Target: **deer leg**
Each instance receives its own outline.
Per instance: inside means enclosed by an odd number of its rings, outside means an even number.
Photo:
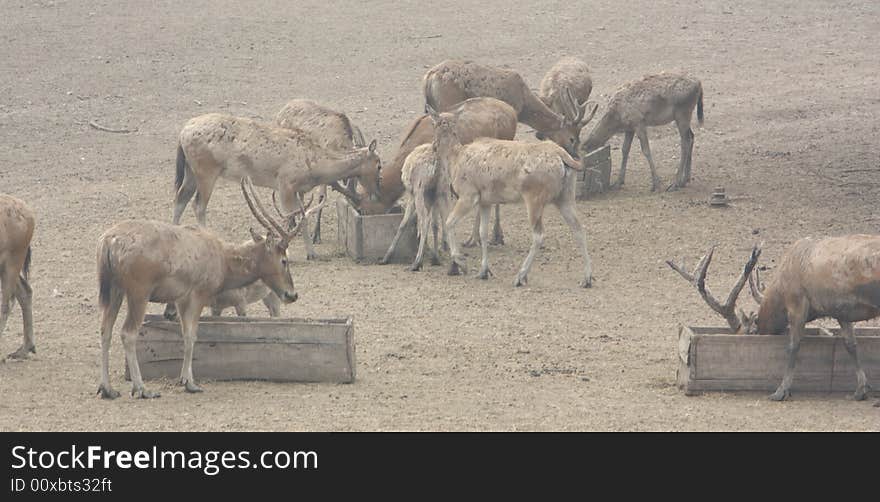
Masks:
[[[280,313],[281,305],[280,298],[272,292],[271,292],[265,296],[262,301],[268,310],[270,317],[280,317]]]
[[[495,204],[495,218],[493,232],[493,236],[491,244],[498,245],[504,245],[504,238],[502,228],[500,222],[500,204]]]
[[[781,384],[773,394],[768,399],[775,401],[782,401],[791,396],[790,388],[792,384],[797,357],[806,320],[806,308],[802,308],[794,315],[790,315],[790,339],[789,344],[786,350],[787,364]]]
[[[676,119],[676,124],[680,134],[680,160],[678,169],[676,173],[675,182],[668,188],[671,190],[684,187],[690,179],[690,162],[693,145],[694,134],[690,127],[690,121],[687,119]]]
[[[247,316],[247,312],[246,303],[243,301],[233,306],[235,310],[237,316],[242,317],[243,317]]]
[[[187,205],[197,190],[197,186],[195,178],[190,169],[186,169],[182,183],[175,195],[174,204],[174,209],[172,221],[175,225],[179,224],[182,215]]]
[[[520,270],[514,282],[514,286],[517,287],[527,284],[528,275],[534,259],[542,245],[543,241],[543,227],[542,218],[544,207],[543,203],[539,203],[535,198],[526,196],[524,198],[530,223],[532,227],[533,239],[532,245],[528,254],[522,265]]]
[[[212,194],[216,180],[216,176],[207,175],[201,177],[198,181],[196,194],[194,204],[194,210],[196,214],[198,225],[204,227],[206,226],[206,209]]]
[[[489,230],[488,230],[491,211],[491,205],[484,205],[480,204],[478,207],[479,214],[478,215],[481,251],[481,268],[476,278],[487,280],[491,274],[488,263],[488,253],[489,241],[488,236]]]
[[[15,292],[15,297],[18,302],[21,309],[23,321],[23,344],[14,352],[7,356],[12,359],[26,359],[29,353],[36,353],[33,326],[32,299],[32,290],[29,284],[23,277],[18,276],[18,286]]]
[[[127,317],[123,325],[121,334],[132,383],[131,396],[137,398],[147,399],[160,397],[160,393],[154,393],[145,389],[138,363],[136,351],[136,345],[139,327],[142,325],[147,305],[148,294],[142,295],[130,293],[127,298],[128,312]]]
[[[192,371],[192,361],[195,341],[196,341],[199,318],[203,307],[200,301],[190,298],[186,298],[177,303],[180,319],[181,329],[184,341],[184,355],[180,378],[180,384],[184,385],[186,392],[193,393],[203,392],[202,390],[195,382]]]
[[[617,182],[612,186],[619,188],[623,186],[625,181],[625,177],[628,158],[634,135],[634,131],[626,131],[624,137],[621,149],[622,156],[620,169],[619,170]]]
[[[418,230],[419,244],[415,258],[409,270],[414,271],[420,270],[422,266],[424,257],[424,253],[428,238],[431,222],[430,208],[427,206],[428,202],[423,195],[418,195],[415,203],[416,209]]]
[[[639,139],[642,152],[648,162],[652,178],[652,191],[656,191],[660,188],[661,180],[657,173],[650,149],[647,132],[645,128],[641,128],[636,132]]]
[[[854,325],[850,322],[838,321],[841,328],[841,333],[844,337],[844,344],[846,349],[854,361],[856,367],[857,387],[852,399],[859,401],[864,400],[867,396],[867,378],[860,361],[856,338],[854,332]]]
[[[319,209],[316,215],[316,224],[312,239],[313,244],[321,244],[321,221],[322,213],[323,209]],[[318,190],[319,194],[318,199],[318,204],[322,203],[327,196],[327,185],[321,185]]]
[[[478,196],[469,198],[462,195],[455,204],[446,221],[446,235],[450,247],[451,261],[448,275],[460,275],[466,273],[466,264],[464,258],[461,254],[455,234],[455,226],[463,217],[467,215],[474,206],[478,200]]]
[[[474,247],[478,244],[479,240],[479,234],[480,222],[479,215],[477,215],[474,220],[474,222],[471,235],[462,244],[463,247]]]
[[[558,206],[561,215],[570,228],[584,259],[584,279],[579,283],[581,287],[587,288],[591,287],[592,281],[592,275],[591,260],[587,248],[587,240],[585,230],[579,221],[576,215],[574,204],[570,201],[566,201]]]
[[[415,202],[411,197],[404,210],[404,215],[393,238],[389,248],[383,258],[379,260],[379,264],[385,264],[389,263],[401,237],[407,226],[411,224],[412,220],[416,217]]]
[[[223,316],[222,315],[222,313],[224,309],[218,306],[212,305],[211,308],[211,315],[215,317]]]
[[[122,302],[122,295],[116,288],[112,288],[108,305],[103,307],[101,329],[101,347],[102,355],[101,362],[102,366],[101,381],[97,393],[104,399],[114,399],[120,396],[120,393],[112,388],[109,375],[109,357],[112,338],[112,330],[117,318]]]
[[[294,210],[299,210],[303,211],[303,218],[301,231],[306,252],[306,260],[313,260],[317,259],[317,255],[313,248],[311,236],[309,229],[309,219],[305,215],[305,209],[302,204],[304,194],[299,194],[299,198],[296,198],[294,193],[291,193],[291,197],[295,197],[293,201],[288,201],[287,207],[283,209],[288,212],[291,205]],[[282,198],[282,204],[284,204],[284,198]]]
[[[450,212],[451,197],[449,193],[445,191],[441,191],[437,195],[435,202],[435,207],[432,213],[435,223],[435,236],[434,247],[437,263],[431,263],[436,265],[440,265],[440,261],[439,254],[441,247],[445,244],[448,239],[448,232],[446,222]],[[437,227],[439,227],[441,237],[439,244],[437,240]]]
[[[12,302],[15,297],[15,294],[18,283],[18,271],[13,269],[10,265],[1,271],[3,276],[0,276],[0,336],[3,333],[12,309]]]
[[[431,226],[433,237],[433,245],[431,259],[431,265],[434,266],[440,265],[439,244],[439,236],[440,218],[438,215],[439,209],[435,201],[435,205],[431,212]]]

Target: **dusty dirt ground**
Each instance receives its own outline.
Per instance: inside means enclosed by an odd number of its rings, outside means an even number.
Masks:
[[[873,1],[542,2],[540,6],[496,0],[434,3],[385,1],[266,1],[159,2],[147,9],[139,2],[5,1],[0,23],[0,190],[25,199],[38,213],[32,270],[38,353],[28,361],[0,363],[0,430],[879,430],[880,409],[837,395],[797,395],[786,404],[768,402],[764,393],[710,394],[686,398],[675,386],[677,325],[722,323],[663,261],[686,256],[692,265],[712,242],[719,245],[708,281],[716,291],[727,291],[755,241],[765,241],[763,263],[771,268],[786,246],[801,236],[879,231],[880,215],[876,211],[880,72],[880,4]],[[445,276],[445,266],[409,273],[401,265],[363,266],[336,254],[334,211],[325,211],[323,261],[305,263],[300,241],[292,249],[300,301],[283,309],[286,316],[355,317],[359,380],[353,385],[204,382],[205,393],[191,396],[171,384],[152,383],[164,396],[155,401],[103,401],[94,395],[99,378],[99,339],[94,250],[99,234],[122,218],[170,219],[176,137],[181,125],[192,116],[217,111],[268,119],[291,97],[309,97],[347,112],[389,161],[405,128],[423,107],[420,80],[427,68],[450,56],[516,68],[536,88],[543,73],[562,55],[580,56],[592,66],[595,100],[602,105],[617,86],[644,73],[684,69],[703,79],[707,123],[696,131],[693,183],[679,193],[651,193],[647,163],[634,146],[625,189],[578,205],[594,262],[594,288],[577,289],[580,258],[558,212],[548,211],[545,244],[525,288],[513,289],[512,280],[530,242],[522,205],[502,209],[507,246],[491,248],[492,280]],[[244,240],[252,220],[234,183],[220,183],[208,211],[208,225],[230,240]],[[679,136],[672,125],[651,130],[652,147],[662,178],[671,180],[677,160]],[[125,392],[121,341],[114,336],[111,370],[115,387]],[[0,344],[4,355],[22,341],[17,307]],[[710,209],[706,201],[714,186],[724,186],[734,199],[728,209]],[[89,128],[91,119],[108,127],[138,129],[132,134],[112,134]],[[619,160],[619,137],[612,140],[615,175]]]

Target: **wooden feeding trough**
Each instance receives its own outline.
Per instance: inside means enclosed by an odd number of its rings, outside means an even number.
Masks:
[[[384,257],[403,217],[402,210],[398,207],[393,208],[390,213],[377,215],[361,215],[346,199],[340,196],[337,200],[337,239],[339,248],[356,261],[361,262],[374,262]],[[412,224],[406,228],[390,260],[394,263],[405,263],[410,262],[414,259],[418,246],[416,225]]]
[[[353,319],[301,319],[230,317],[203,317],[200,322],[193,357],[193,372],[197,380],[261,380],[281,382],[321,382],[352,383],[356,375]],[[137,343],[137,356],[143,379],[169,378],[176,379],[180,376],[183,356],[183,341],[178,323],[169,321],[159,315],[148,315],[139,332]],[[126,364],[125,377],[129,380],[129,371]]]
[[[679,329],[677,384],[688,396],[705,391],[774,391],[781,383],[786,362],[786,346],[789,341],[789,335],[743,335],[731,334],[729,328],[685,327]],[[820,335],[817,328],[808,328],[799,348],[792,392],[854,392],[856,388],[855,368],[851,357],[845,348],[843,337]],[[861,362],[870,383],[880,383],[880,328],[869,327],[855,329]]]
[[[610,146],[607,145],[587,154],[582,154],[582,164],[585,170],[578,173],[576,189],[576,196],[578,200],[588,199],[591,195],[604,192],[610,188],[611,170],[611,165]]]

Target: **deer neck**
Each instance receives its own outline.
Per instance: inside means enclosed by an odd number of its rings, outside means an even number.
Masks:
[[[524,102],[518,118],[519,121],[528,125],[539,132],[555,131],[561,129],[564,124],[564,117],[553,110],[533,93],[530,90],[526,89]]]
[[[358,175],[365,155],[359,149],[354,150],[343,151],[333,155],[328,155],[325,162],[319,162],[313,168],[312,174],[314,178],[319,180],[325,184]]]
[[[436,139],[432,144],[432,148],[437,158],[439,167],[454,177],[453,172],[454,165],[457,165],[457,161],[462,149],[462,145],[457,137],[451,136],[452,137]]]
[[[260,250],[259,246],[263,246],[263,243],[250,242],[240,245],[227,245],[224,249],[224,279],[221,288],[221,292],[250,285],[258,279],[257,270],[257,255]]]
[[[601,118],[583,143],[582,150],[589,152],[604,145],[618,129],[617,122],[611,113],[606,113]]]

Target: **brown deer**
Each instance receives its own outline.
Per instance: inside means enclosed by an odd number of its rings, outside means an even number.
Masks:
[[[274,123],[279,126],[290,129],[300,129],[310,133],[320,146],[335,150],[348,151],[366,146],[362,133],[350,120],[344,113],[339,112],[310,100],[304,99],[295,99],[286,103],[284,107],[275,115]],[[312,241],[314,245],[322,242],[320,234],[322,211],[318,211]],[[326,197],[327,185],[318,186],[319,194],[319,203]],[[354,184],[349,183],[345,186],[349,190],[354,190]]]
[[[515,137],[517,125],[517,116],[515,110],[505,102],[492,98],[472,98],[464,101],[449,112],[456,116],[457,132],[462,143],[467,144],[480,137],[486,137],[511,140]],[[420,145],[431,145],[434,140],[434,128],[429,116],[425,114],[416,120],[407,131],[392,162],[387,166],[383,167],[380,194],[376,202],[361,196],[361,211],[366,214],[382,214],[395,205],[400,198],[407,190],[402,180],[402,173],[404,164],[409,155]],[[503,234],[500,224],[500,211],[497,205],[495,211],[495,223],[492,244],[503,244]],[[465,245],[472,245],[478,242],[479,221],[477,219],[471,237]]]
[[[459,103],[469,98],[480,97],[493,97],[511,105],[517,113],[518,121],[531,126],[536,132],[538,139],[548,139],[563,147],[571,156],[578,156],[579,132],[592,117],[585,117],[586,113],[587,103],[577,103],[569,90],[563,92],[559,104],[563,110],[560,114],[547,106],[536,94],[531,91],[521,76],[515,71],[479,64],[472,61],[446,60],[429,70],[422,79],[426,105],[439,112],[449,111]]]
[[[34,212],[22,201],[9,195],[0,194],[0,336],[4,331],[13,306],[13,300],[17,301],[22,311],[23,325],[23,342],[20,348],[7,357],[15,359],[22,359],[36,352],[33,327],[32,299],[33,295],[28,279],[31,256],[31,241],[35,226]]]
[[[642,151],[648,162],[652,178],[652,192],[659,189],[661,181],[657,174],[648,141],[647,130],[648,126],[659,126],[675,121],[681,138],[681,156],[675,180],[669,189],[682,188],[691,178],[691,171],[694,134],[691,128],[692,113],[696,106],[699,125],[703,123],[703,92],[701,82],[697,79],[686,75],[673,73],[662,73],[646,76],[641,79],[624,85],[611,97],[605,112],[582,145],[581,150],[588,153],[604,145],[615,134],[623,131],[622,158],[616,186],[621,187],[624,183],[628,156],[633,138],[638,136]]]
[[[276,189],[279,194],[285,212],[302,211],[298,203],[307,192],[320,185],[329,185],[346,193],[337,181],[357,176],[368,192],[378,193],[381,163],[376,151],[376,140],[367,147],[348,150],[334,150],[322,147],[310,134],[300,129],[291,129],[259,123],[250,119],[215,113],[196,117],[187,122],[180,133],[175,184],[176,191],[173,223],[177,224],[189,200],[195,195],[195,210],[198,222],[203,227],[206,222],[206,208],[216,181],[221,178],[239,181],[246,176],[251,177],[255,185]],[[303,237],[308,260],[316,257],[308,231],[308,222],[304,222]]]
[[[452,259],[449,271],[450,275],[460,274],[466,268],[455,237],[455,224],[475,206],[479,206],[482,261],[478,278],[487,279],[490,274],[488,263],[488,221],[491,205],[524,201],[532,229],[533,239],[531,248],[514,282],[515,287],[526,284],[529,271],[543,240],[543,212],[547,204],[555,205],[572,231],[584,258],[584,274],[580,286],[591,287],[592,269],[586,241],[586,234],[576,215],[575,206],[575,175],[573,171],[582,169],[581,163],[570,156],[564,149],[550,141],[532,143],[484,138],[463,146],[457,136],[454,114],[449,113],[437,114],[429,105],[428,110],[434,123],[436,152],[440,167],[451,175],[453,189],[459,197],[446,222]]]
[[[247,305],[261,301],[268,310],[270,317],[280,317],[281,300],[274,294],[270,288],[260,281],[256,281],[250,285],[241,288],[231,289],[217,294],[212,300],[210,305],[213,316],[221,316],[224,309],[230,307],[234,308],[237,316],[247,316]]]
[[[262,280],[284,303],[294,302],[298,298],[289,269],[287,250],[289,242],[304,226],[309,214],[315,212],[320,206],[304,211],[299,225],[292,229],[282,227],[267,212],[254,192],[250,178],[241,179],[242,192],[253,215],[267,231],[265,238],[251,229],[252,239],[238,245],[225,242],[204,228],[143,220],[129,220],[116,225],[103,234],[99,240],[97,259],[100,304],[102,311],[101,337],[102,357],[102,377],[98,392],[104,398],[112,399],[119,396],[109,382],[109,352],[113,328],[123,299],[128,303],[128,314],[122,329],[122,338],[132,383],[132,396],[139,398],[154,398],[160,395],[145,389],[137,361],[136,344],[138,330],[143,321],[148,302],[174,303],[179,314],[184,344],[184,356],[180,379],[187,392],[200,392],[192,373],[192,357],[201,312],[217,294]]]
[[[753,272],[761,251],[759,246],[754,247],[750,258],[724,304],[717,301],[705,286],[706,272],[711,261],[714,247],[702,258],[693,274],[686,272],[683,267],[667,262],[675,270],[696,287],[709,306],[724,317],[734,333],[783,334],[788,327],[790,340],[787,350],[787,363],[782,382],[769,399],[779,401],[789,398],[798,351],[806,323],[816,319],[828,317],[837,319],[846,349],[855,362],[857,382],[854,400],[864,400],[867,394],[867,379],[860,361],[853,323],[880,317],[880,236],[855,234],[837,237],[800,239],[787,250],[772,281],[766,289],[762,288],[757,272]],[[737,296],[748,280],[753,299],[761,305],[756,316],[736,309]]]

